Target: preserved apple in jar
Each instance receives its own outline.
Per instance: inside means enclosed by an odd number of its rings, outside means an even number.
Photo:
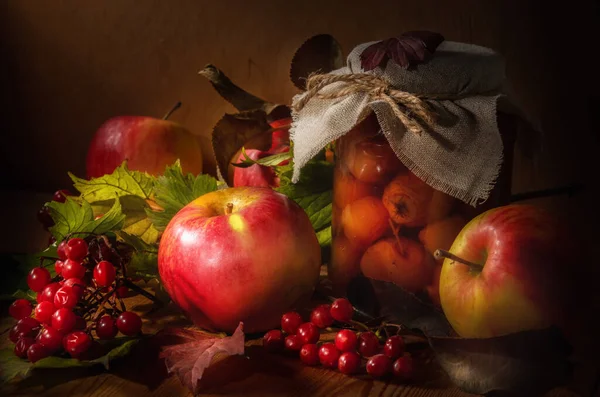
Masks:
[[[485,207],[473,208],[450,196],[429,186],[406,168],[398,158],[380,129],[376,117],[373,113],[335,142],[335,164],[333,194],[332,238],[331,259],[328,264],[328,275],[336,295],[344,296],[352,279],[360,275],[376,280],[389,281],[410,292],[424,296],[439,306],[438,282],[442,261],[435,261],[433,254],[437,248],[449,250],[455,238],[467,222],[490,205],[498,205],[507,200],[510,194],[510,180],[506,182],[506,174],[510,177],[512,157],[507,158],[495,189]],[[512,150],[512,141],[505,141],[505,153]]]

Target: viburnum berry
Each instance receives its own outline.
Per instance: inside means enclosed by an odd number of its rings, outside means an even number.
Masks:
[[[49,324],[54,313],[56,309],[53,303],[46,301],[42,301],[36,306],[35,311],[35,319],[44,324]]]
[[[302,338],[298,335],[289,335],[285,337],[285,349],[289,351],[300,351],[303,345],[303,343]]]
[[[76,316],[76,320],[74,328],[74,330],[85,330],[87,326],[86,320],[80,316]]]
[[[116,289],[116,293],[117,297],[122,298],[128,297],[127,296],[129,292],[129,288],[126,286],[121,286]]]
[[[123,334],[129,336],[133,336],[137,334],[141,331],[142,324],[142,320],[136,313],[125,311],[118,316],[116,324],[119,331]]]
[[[377,354],[369,358],[366,365],[366,370],[368,374],[375,378],[379,378],[384,376],[391,372],[392,368],[392,362],[390,358],[383,354]]]
[[[77,358],[91,347],[92,341],[90,337],[86,332],[80,331],[74,331],[64,337],[63,342],[63,347],[73,358]]]
[[[297,329],[303,322],[302,318],[299,313],[292,311],[293,312],[288,312],[282,315],[281,322],[281,326],[282,330],[288,334],[292,335],[297,333]]]
[[[347,329],[343,329],[337,333],[334,341],[336,348],[342,352],[355,351],[358,345],[358,339],[355,332],[351,330]]]
[[[59,259],[60,260],[56,260],[54,264],[54,268],[57,275],[61,275],[62,274],[62,270],[64,265],[64,262],[63,261]]]
[[[413,361],[411,356],[407,354],[401,357],[400,357],[394,361],[392,369],[394,376],[403,380],[410,380],[413,376],[414,367],[413,366]]]
[[[69,278],[64,281],[63,286],[64,287],[70,287],[75,294],[80,298],[82,296],[86,289],[85,284],[81,279],[77,278]]]
[[[79,298],[72,288],[67,286],[63,286],[57,290],[54,297],[54,305],[56,309],[64,308],[73,309],[76,305]]]
[[[336,347],[334,343],[328,342],[320,346],[319,351],[319,360],[321,364],[325,367],[330,368],[336,368],[338,365],[338,361],[341,353]]]
[[[390,337],[386,340],[383,351],[385,355],[392,359],[395,359],[401,356],[404,352],[404,348],[405,346],[404,341],[400,335],[395,335]]]
[[[27,279],[27,283],[30,289],[34,291],[34,292],[38,292],[42,291],[45,286],[50,283],[51,277],[50,273],[47,269],[40,267],[36,267],[31,270],[28,275]]]
[[[361,359],[360,355],[356,352],[352,351],[348,351],[341,354],[338,360],[338,370],[342,373],[348,375],[354,374],[359,372],[361,364]]]
[[[15,319],[19,320],[23,318],[28,317],[31,315],[33,309],[32,305],[28,300],[24,299],[17,299],[10,305],[9,310],[9,315]]]
[[[277,352],[283,350],[285,344],[283,334],[280,330],[275,329],[267,332],[263,337],[263,346],[267,351],[272,352]]]
[[[10,329],[9,334],[9,339],[14,343],[16,343],[20,337],[30,337],[35,338],[41,328],[40,322],[35,319],[31,317],[25,317],[20,320]]]
[[[370,357],[378,353],[380,348],[379,341],[377,337],[374,333],[369,331],[370,332],[363,332],[359,334],[358,339],[358,352],[364,357]]]
[[[116,272],[115,268],[113,264],[107,261],[100,261],[95,267],[93,272],[93,276],[94,280],[98,286],[102,287],[106,287],[111,285],[114,281],[116,277]]]
[[[47,357],[51,354],[50,353],[44,346],[39,343],[34,343],[28,348],[27,353],[27,357],[30,362],[34,363],[40,360]]]
[[[319,356],[319,348],[317,344],[305,344],[301,347],[299,355],[301,362],[307,365],[314,366],[320,363]]]
[[[65,248],[67,244],[67,242],[68,241],[64,240],[60,242],[57,247],[57,254],[59,258],[62,261],[66,261],[64,260],[68,259],[65,252]]]
[[[328,327],[332,325],[334,320],[330,312],[330,305],[323,304],[316,307],[311,313],[311,322],[315,325],[320,328],[324,328]]]
[[[331,305],[330,313],[333,318],[338,321],[345,323],[349,323],[352,319],[354,310],[352,305],[347,299],[343,298],[337,298]]]
[[[37,216],[38,221],[40,222],[45,230],[47,230],[51,227],[54,226],[55,223],[49,211],[48,207],[44,205],[44,206],[38,211]]]
[[[70,331],[75,327],[76,321],[76,315],[71,309],[62,307],[56,310],[52,317],[52,327],[60,332],[64,334]]]
[[[55,282],[56,283],[51,283],[46,286],[39,294],[39,296],[37,299],[38,303],[46,301],[51,302],[53,303],[56,292],[61,286],[59,283]]]
[[[14,347],[14,354],[18,357],[22,358],[26,358],[27,356],[27,351],[31,345],[35,343],[35,339],[31,337],[22,337],[17,340],[17,341]]]
[[[79,279],[83,279],[85,275],[86,269],[81,262],[72,259],[68,259],[64,261],[61,275],[65,279],[75,278]]]
[[[47,325],[40,333],[37,339],[39,343],[45,347],[51,354],[59,350],[62,344],[63,333],[54,328]]]
[[[88,245],[85,240],[81,238],[76,237],[68,240],[65,249],[65,253],[68,259],[79,261],[83,260],[87,256],[88,252]]]
[[[69,190],[65,189],[61,189],[61,190],[56,191],[53,196],[52,200],[58,202],[62,203],[66,202],[66,197],[68,196],[72,196],[72,194]]]
[[[298,327],[297,334],[300,338],[303,344],[307,344],[316,343],[319,341],[320,335],[319,330],[316,325],[310,322],[307,322],[302,324]]]

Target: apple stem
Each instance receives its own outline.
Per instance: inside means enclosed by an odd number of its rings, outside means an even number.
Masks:
[[[227,203],[225,210],[225,214],[230,215],[232,213],[233,209],[233,203]]]
[[[173,113],[182,106],[182,102],[180,101],[179,101],[163,116],[163,120],[167,120],[172,114]]]
[[[442,258],[446,258],[463,264],[475,269],[480,269],[483,267],[482,266],[473,262],[468,261],[453,254],[446,250],[441,249],[437,249],[434,253],[434,257],[438,260]]]

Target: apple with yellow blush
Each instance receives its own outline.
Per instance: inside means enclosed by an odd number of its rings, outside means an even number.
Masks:
[[[437,250],[435,256],[444,258],[439,281],[439,292],[442,309],[451,325],[460,336],[475,338],[493,337],[528,330],[541,329],[554,325],[561,328],[565,325],[574,291],[572,270],[579,264],[573,261],[574,253],[570,235],[559,220],[548,212],[536,206],[523,204],[513,204],[488,210],[474,218],[464,227],[456,238],[449,251]]]
[[[319,279],[321,260],[321,249],[313,228],[307,215],[299,205],[286,196],[266,187],[234,187],[215,191],[204,195],[188,204],[175,215],[167,226],[161,238],[158,255],[158,270],[165,289],[173,300],[191,319],[196,325],[215,331],[233,332],[241,320],[244,324],[244,330],[249,333],[266,331],[279,325],[282,314],[309,300]]]

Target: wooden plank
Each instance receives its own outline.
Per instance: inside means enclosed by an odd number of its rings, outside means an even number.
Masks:
[[[306,367],[295,357],[266,353],[259,345],[260,341],[255,339],[247,343],[246,356],[235,356],[216,360],[206,371],[201,384],[204,396],[218,396],[226,394],[232,396],[348,396],[421,397],[467,397],[475,395],[461,391],[450,383],[445,374],[431,359],[426,350],[414,351],[417,372],[415,382],[409,385],[373,380],[366,375],[353,377],[346,376],[338,372],[317,367]],[[90,370],[44,370],[21,382],[19,386],[0,390],[1,395],[52,397],[75,396],[104,397],[136,396],[145,397],[172,396],[192,396],[175,376],[169,376],[163,361],[158,358],[160,346],[150,343],[139,344],[131,355],[113,364],[110,373],[104,372],[101,367]],[[553,389],[546,397],[561,397],[592,396],[592,390],[598,379],[597,369],[586,367],[586,371],[580,369],[571,390],[564,388]],[[153,333],[168,325],[189,325],[172,306],[144,315],[144,332]],[[135,296],[125,300],[128,307],[135,311],[147,313],[151,306],[146,298]],[[14,321],[3,316],[0,320],[0,331],[3,335],[1,347],[7,347],[6,333]]]

